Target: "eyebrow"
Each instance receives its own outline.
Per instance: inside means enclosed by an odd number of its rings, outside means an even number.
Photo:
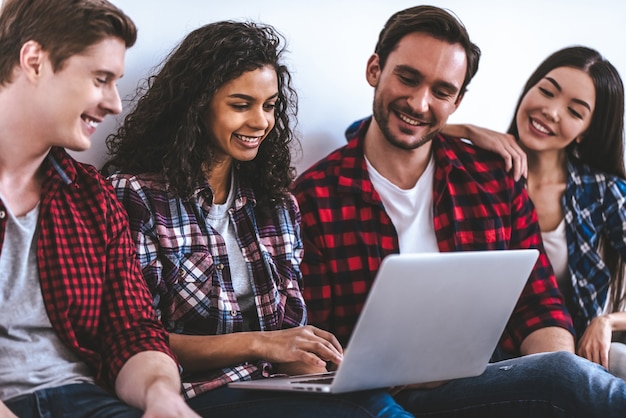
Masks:
[[[255,97],[248,95],[240,93],[234,93],[228,96],[230,98],[234,98],[241,99],[249,101],[255,101],[256,99]],[[276,98],[280,95],[277,91],[276,93],[264,100],[271,100]]]
[[[550,77],[544,77],[544,79],[548,81],[552,84],[553,84],[556,89],[560,92],[562,92],[562,89],[559,83],[554,79]],[[573,98],[572,101],[581,105],[585,107],[591,112],[591,108],[589,104],[581,99]]]
[[[413,76],[423,78],[421,72],[414,68],[406,65],[397,65],[394,69],[394,73],[408,73]],[[437,80],[435,83],[438,87],[447,90],[451,94],[457,94],[460,89],[455,85],[449,82],[442,80]]]

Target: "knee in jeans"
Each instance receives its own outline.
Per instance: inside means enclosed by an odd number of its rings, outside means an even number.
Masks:
[[[534,366],[537,370],[541,370],[542,376],[557,379],[571,373],[578,373],[589,367],[589,365],[585,364],[585,360],[573,353],[564,351],[557,352],[553,352],[538,354]]]
[[[561,352],[546,353],[542,357],[539,366],[549,371],[557,379],[578,376],[582,377],[591,373],[606,371],[601,366],[570,352],[561,351]]]

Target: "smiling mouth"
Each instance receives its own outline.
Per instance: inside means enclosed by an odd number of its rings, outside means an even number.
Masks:
[[[534,119],[532,118],[531,117],[530,122],[532,127],[538,131],[547,135],[553,135],[553,133],[544,126]]]
[[[248,143],[254,143],[259,142],[262,137],[258,136],[246,136],[238,134],[235,134],[233,135],[242,141]]]
[[[93,128],[97,128],[100,122],[100,121],[97,120],[90,117],[86,115],[81,115],[81,119],[88,125]]]
[[[396,112],[396,115],[404,122],[412,126],[421,126],[428,125],[428,122],[422,121],[408,117],[405,113]]]

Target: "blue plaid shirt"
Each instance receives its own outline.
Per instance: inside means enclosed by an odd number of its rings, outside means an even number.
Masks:
[[[232,283],[225,241],[206,221],[212,201],[212,193],[208,184],[200,185],[189,199],[182,199],[169,192],[167,186],[158,175],[132,175],[116,174],[110,177],[118,197],[128,212],[132,234],[138,249],[138,257],[146,280],[154,298],[154,304],[166,329],[170,332],[183,334],[212,335],[243,331],[243,318]],[[244,185],[237,185],[234,207],[229,212],[237,233],[237,239],[252,279],[252,285],[260,330],[276,330],[304,325],[306,321],[305,304],[300,290],[302,278],[299,266],[302,259],[303,245],[299,234],[300,214],[295,198],[285,207],[279,207],[264,215],[255,209],[256,202],[252,190]],[[245,363],[192,376],[183,376],[183,393],[187,399],[232,381],[253,379],[269,373],[271,364],[261,361],[254,364]]]
[[[575,312],[571,312],[577,334],[580,337],[591,320],[602,313],[607,300],[610,276],[609,270],[601,258],[599,247],[601,240],[618,251],[622,258],[626,258],[626,181],[613,176],[598,172],[585,165],[579,165],[570,161],[568,164],[569,178],[562,201],[566,225],[566,235],[568,250],[568,268],[573,286]]]

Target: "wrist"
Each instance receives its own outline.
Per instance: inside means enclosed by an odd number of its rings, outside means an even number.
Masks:
[[[596,318],[602,322],[613,331],[615,330],[615,319],[613,314],[607,314],[599,316]]]
[[[180,385],[172,379],[165,376],[158,376],[146,387],[145,394],[143,401],[143,409],[145,410],[149,406],[157,403],[173,396],[180,397]]]

